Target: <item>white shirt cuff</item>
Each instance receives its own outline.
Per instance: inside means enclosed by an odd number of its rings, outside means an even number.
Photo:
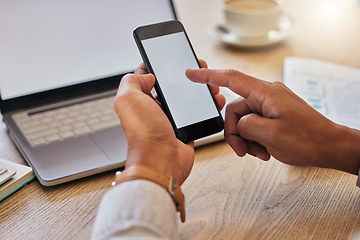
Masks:
[[[178,230],[176,209],[174,203],[169,194],[164,188],[152,182],[144,180],[133,180],[119,184],[107,192],[103,198],[100,205],[95,223],[92,239],[137,239],[141,238],[152,239],[178,239]]]

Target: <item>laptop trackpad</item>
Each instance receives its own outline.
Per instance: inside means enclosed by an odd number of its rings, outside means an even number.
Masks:
[[[127,141],[126,136],[122,128],[120,127],[114,127],[116,128],[112,128],[96,133],[92,134],[91,137],[94,141],[102,150],[108,157],[111,161],[122,161],[126,160],[127,154]]]

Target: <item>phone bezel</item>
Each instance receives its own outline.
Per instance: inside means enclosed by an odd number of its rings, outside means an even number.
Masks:
[[[213,118],[207,119],[181,128],[177,128],[174,120],[161,89],[145,50],[141,41],[144,40],[149,39],[180,32],[184,33],[191,49],[191,50],[199,68],[201,67],[197,57],[193,48],[191,44],[188,36],[183,26],[180,21],[175,20],[164,22],[139,27],[135,29],[133,35],[140,52],[143,60],[148,71],[149,72],[155,75],[156,81],[154,86],[158,96],[163,109],[174,129],[177,138],[186,143],[217,133],[223,130],[224,126],[224,122],[218,106],[216,102],[212,93],[209,85],[207,85],[208,90],[209,90],[218,113],[218,116]]]

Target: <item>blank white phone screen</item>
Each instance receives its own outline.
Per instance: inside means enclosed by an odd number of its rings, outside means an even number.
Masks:
[[[188,68],[199,68],[191,49],[188,43],[186,35],[182,32],[162,36],[144,40],[142,40],[142,43],[159,84],[177,127],[180,128],[205,120],[220,116],[214,103],[211,95],[206,85],[192,82],[186,77],[185,72]]]

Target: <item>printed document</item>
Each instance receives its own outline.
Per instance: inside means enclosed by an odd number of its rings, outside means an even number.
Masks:
[[[360,129],[360,69],[352,67],[323,61],[319,60],[296,57],[287,57],[284,61],[284,82],[291,90],[304,99],[307,103],[334,122],[353,128]]]

